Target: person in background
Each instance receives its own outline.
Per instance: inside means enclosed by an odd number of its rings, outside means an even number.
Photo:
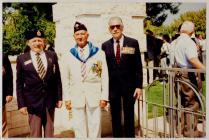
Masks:
[[[197,38],[199,41],[201,48],[202,61],[205,66],[206,66],[206,48],[207,44],[206,46],[206,40],[204,36],[204,34],[199,34],[197,37]]]
[[[44,36],[42,32],[38,30],[34,29],[29,31],[28,31],[26,36],[28,41],[27,40],[27,44],[30,48],[29,51],[17,57],[17,67],[16,65],[17,73],[16,88],[18,107],[19,111],[24,115],[28,114],[28,118],[30,129],[30,137],[42,137],[42,125],[44,129],[44,137],[53,137],[54,133],[54,117],[55,107],[60,108],[62,105],[62,86],[58,61],[57,57],[55,53],[51,51],[43,51],[44,45]]]
[[[172,40],[170,44],[170,53],[169,58],[170,62],[169,67],[172,67],[174,63],[174,58],[173,54],[175,54],[171,51],[173,51],[175,46],[177,42],[177,39],[180,35],[180,30],[182,25],[181,23],[178,27],[178,31],[177,32],[172,38]]]
[[[205,66],[199,61],[197,52],[197,48],[195,43],[191,38],[191,36],[194,32],[194,23],[190,21],[184,21],[181,27],[180,31],[180,35],[177,39],[175,45],[172,49],[171,53],[171,57],[173,57],[174,62],[172,65],[173,67],[182,68],[186,68],[190,69],[192,68],[205,70]],[[200,108],[200,104],[198,99],[193,90],[187,85],[183,83],[179,83],[180,85],[181,105],[185,108],[192,111],[198,111]],[[196,115],[193,116],[194,119],[192,119],[192,115],[191,114],[186,112],[182,112],[181,117],[181,128],[181,133],[186,137],[191,137],[192,134],[189,132],[193,132],[193,131],[191,127],[193,125],[194,127],[194,137],[202,137],[206,134],[198,130],[197,126],[198,120],[198,116]],[[191,72],[181,72],[181,74],[180,75],[178,71],[175,76],[175,78],[179,78],[187,82],[192,83],[194,88],[197,89],[198,85],[196,78],[195,73]],[[177,84],[178,83],[175,83],[175,89],[177,93]]]
[[[74,26],[74,38],[76,42],[75,46],[68,51],[63,57],[63,70],[62,75],[64,91],[64,98],[66,107],[68,110],[72,109],[72,118],[73,126],[76,138],[97,138],[101,137],[101,108],[106,107],[108,99],[108,93],[109,85],[108,72],[105,54],[102,50],[92,44],[88,39],[89,35],[86,26],[80,22],[76,22]]]
[[[108,67],[109,75],[109,96],[110,104],[112,119],[112,123],[113,137],[123,137],[123,133],[127,137],[131,138],[135,137],[134,116],[134,105],[136,100],[139,99],[142,94],[142,86],[143,80],[141,56],[140,54],[139,45],[137,40],[126,36],[123,33],[124,26],[121,17],[111,17],[108,24],[109,26],[109,31],[113,37],[102,44],[102,48],[106,54],[106,58]],[[122,131],[122,122],[121,115],[122,109],[124,114],[124,126],[125,132]]]
[[[55,52],[54,47],[52,43],[47,43],[45,46],[44,50],[47,50]]]
[[[161,66],[162,68],[166,68],[169,67],[170,61],[169,57],[170,47],[170,38],[168,34],[164,34],[162,38],[163,38],[163,42],[164,42],[161,48],[161,55],[160,53],[161,57]],[[166,76],[168,73],[167,71],[163,70],[162,69],[161,74],[162,76]]]
[[[7,55],[3,53],[3,63],[2,68],[3,84],[3,91],[2,95],[3,93],[2,102],[3,100],[2,105],[3,103],[2,110],[2,136],[4,137],[8,137],[7,118],[6,120],[6,106],[5,108],[6,103],[8,103],[12,101],[13,97],[13,75],[10,61]]]
[[[154,67],[154,50],[156,46],[155,38],[152,31],[148,29],[147,29],[145,34],[146,34],[147,49],[147,53],[146,51],[144,55],[145,56],[146,66],[153,67]],[[147,82],[148,84],[152,83],[152,82],[154,79],[153,74],[155,70],[151,69],[147,69]]]

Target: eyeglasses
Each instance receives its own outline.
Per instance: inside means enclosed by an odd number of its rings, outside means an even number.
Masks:
[[[116,27],[118,29],[120,29],[121,25],[111,25],[110,28],[112,30]]]

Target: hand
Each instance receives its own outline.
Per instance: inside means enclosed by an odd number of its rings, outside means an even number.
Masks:
[[[6,96],[6,101],[8,104],[11,100],[12,102],[13,97],[14,96]]]
[[[200,45],[196,45],[198,51],[201,50],[201,46]]]
[[[72,106],[71,108],[71,101],[65,101],[65,105],[67,110],[71,110]]]
[[[20,113],[24,115],[27,115],[28,114],[27,107],[23,107],[19,109]]]
[[[62,101],[60,99],[56,104],[57,109],[58,108],[61,108],[62,106]]]
[[[107,105],[107,101],[103,100],[100,100],[100,106],[101,108],[105,108]]]
[[[140,97],[141,95],[142,97],[142,89],[138,88],[136,88],[133,96],[137,101]]]

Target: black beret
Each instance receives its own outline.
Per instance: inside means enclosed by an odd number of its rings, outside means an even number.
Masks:
[[[81,23],[77,22],[75,22],[74,29],[74,33],[80,30],[83,30],[87,31],[87,29],[85,25]]]
[[[35,37],[44,38],[44,33],[42,31],[35,29],[33,29],[26,32],[26,39],[29,40]]]

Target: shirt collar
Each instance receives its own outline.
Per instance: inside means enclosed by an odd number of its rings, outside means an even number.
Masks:
[[[122,36],[119,40],[120,44],[123,43],[124,39],[124,35],[122,35]],[[114,42],[115,45],[117,40],[113,38]]]
[[[181,33],[181,36],[188,38],[192,38],[187,34],[185,33]]]
[[[37,53],[37,52],[30,50],[30,52],[32,55],[36,55]],[[38,53],[41,55],[45,52],[42,50],[42,51]]]
[[[88,43],[82,48],[81,49],[78,45],[78,51],[80,51],[82,49],[87,50],[88,48]]]

